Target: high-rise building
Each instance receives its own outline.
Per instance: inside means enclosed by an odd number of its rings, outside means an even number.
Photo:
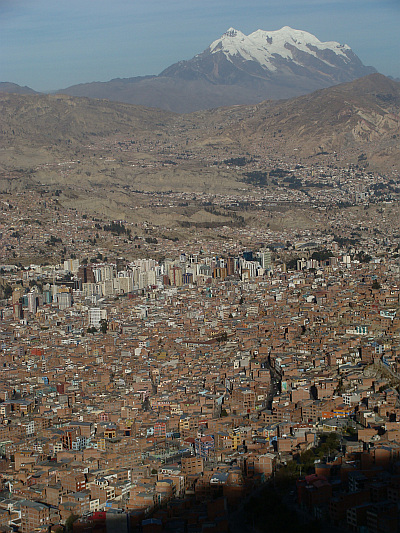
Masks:
[[[74,273],[78,271],[79,265],[79,260],[77,259],[69,259],[64,261],[64,269],[66,272],[70,272]]]
[[[27,298],[28,296],[28,311],[33,314],[35,314],[37,309],[37,292],[35,291],[31,291],[33,292],[28,293]]]
[[[235,271],[235,259],[232,257],[228,257],[226,262],[227,274],[229,276],[230,276],[234,275]]]
[[[169,271],[169,278],[172,286],[182,286],[183,282],[182,273],[182,269],[178,267],[174,266]]]
[[[12,302],[13,304],[19,302],[22,297],[24,293],[24,290],[22,286],[21,286],[14,288],[12,295]]]
[[[107,310],[95,307],[93,308],[89,308],[88,313],[89,323],[89,327],[93,327],[97,328],[100,326],[101,320],[106,320],[107,318]]]
[[[91,266],[81,265],[78,270],[77,276],[82,282],[83,283],[95,283],[95,279],[93,271],[93,269]]]
[[[15,320],[19,320],[22,316],[22,305],[20,302],[17,302],[13,303],[13,317]]]
[[[64,289],[59,292],[56,297],[57,299],[59,309],[63,310],[64,309],[71,307],[72,303],[72,298],[71,294],[68,289]]]
[[[260,252],[259,253],[260,260],[261,266],[265,269],[270,269],[272,265],[272,252],[269,250],[265,250]]]

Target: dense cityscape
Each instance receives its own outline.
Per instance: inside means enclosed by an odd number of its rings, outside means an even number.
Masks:
[[[297,203],[283,194],[304,194],[283,184],[281,196],[266,200],[263,189],[256,189],[242,201],[240,214],[249,210],[258,215],[246,223],[236,215],[237,224],[197,224],[184,239],[178,232],[149,222],[107,221],[61,205],[59,192],[39,191],[2,194],[1,236],[2,258],[0,428],[1,474],[0,526],[2,531],[100,531],[164,531],[211,532],[263,530],[265,503],[279,497],[280,521],[270,531],[329,527],[342,531],[398,531],[397,505],[400,495],[399,456],[399,281],[398,221],[391,217],[397,200],[396,180],[382,176],[358,184],[358,172],[341,174],[346,176],[347,204],[343,205],[342,187],[329,187],[329,197],[308,197],[314,226],[279,227],[278,220]],[[171,193],[136,194],[153,208],[193,202],[193,194]],[[196,196],[212,216],[216,208],[234,211],[238,197]]]
[[[1,75],[17,76],[0,84],[0,533],[399,533],[400,525],[400,79],[382,74],[398,66],[395,2],[291,2],[182,2],[53,2],[0,2],[1,48],[8,46]],[[378,64],[363,63],[356,53],[364,48]],[[42,85],[67,88],[38,93],[29,82]],[[166,63],[158,75],[146,70],[155,60]]]

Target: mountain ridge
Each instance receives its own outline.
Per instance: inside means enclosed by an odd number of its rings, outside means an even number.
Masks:
[[[307,76],[320,74],[319,81],[323,84],[329,81],[333,84],[348,81],[377,71],[372,67],[365,67],[347,44],[343,45],[335,41],[323,42],[310,33],[285,26],[279,30],[273,31],[257,30],[251,34],[247,35],[238,30],[231,28],[205,50],[188,61],[180,61],[161,72],[160,76],[181,76],[185,78],[202,77],[213,83],[229,84],[232,80],[224,72],[221,76],[220,70],[221,66],[225,61],[224,70],[230,69],[226,62],[242,72],[242,76],[230,68],[236,75],[234,82],[248,82],[248,79],[243,79],[243,71],[252,76],[257,76],[267,79],[286,76]]]
[[[377,71],[373,67],[364,66],[348,45],[343,45],[334,41],[322,42],[310,33],[285,26],[279,30],[269,31],[259,29],[247,36],[239,30],[231,28],[199,54],[188,60],[179,61],[166,68],[158,75],[115,79],[105,82],[90,82],[71,86],[56,92],[68,95],[104,99],[158,108],[179,113],[186,113],[223,106],[250,104],[255,104],[267,99],[287,99],[310,93],[316,90],[349,81]]]
[[[400,84],[377,73],[360,79],[286,101],[267,101],[254,105],[224,107],[182,115],[122,103],[59,95],[32,95],[0,94],[0,143],[2,150],[0,165],[0,191],[10,192],[31,189],[59,195],[60,202],[75,209],[83,209],[95,216],[144,221],[155,220],[163,227],[166,223],[166,212],[152,206],[147,210],[138,209],[138,194],[151,195],[155,192],[169,192],[246,196],[258,186],[257,176],[270,176],[270,172],[277,168],[327,169],[329,179],[330,169],[339,168],[353,172],[381,173],[398,181],[400,154]],[[169,219],[189,223],[203,221],[201,209],[194,220],[187,214],[171,214]],[[274,187],[284,186],[283,181],[269,179],[263,186],[274,196]]]
[[[395,166],[399,160],[400,152],[397,140],[400,136],[400,84],[376,73],[349,83],[319,90],[314,93],[283,101],[266,101],[253,105],[226,107],[180,115],[161,110],[102,100],[94,100],[63,95],[0,95],[0,109],[3,121],[0,131],[0,140],[4,147],[42,146],[47,148],[53,146],[66,151],[81,144],[100,143],[105,139],[127,136],[139,140],[144,137],[160,147],[164,141],[168,147],[172,142],[178,147],[172,151],[177,153],[186,146],[195,151],[209,145],[217,149],[232,146],[239,150],[251,152],[254,146],[267,146],[266,151],[276,154],[281,158],[292,157],[295,153],[300,157],[315,157],[320,151],[342,151],[350,164],[354,163],[359,153],[364,152],[372,168]]]
[[[9,82],[0,82],[0,93],[26,94],[41,94],[27,86],[21,86],[15,83]]]

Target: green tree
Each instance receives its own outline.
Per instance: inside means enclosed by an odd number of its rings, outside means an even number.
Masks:
[[[105,319],[101,319],[100,324],[100,330],[104,335],[107,332],[108,328],[108,321]]]
[[[13,291],[12,287],[8,284],[6,284],[3,289],[4,295],[5,298],[7,299],[12,295]]]
[[[67,533],[72,532],[73,530],[73,524],[79,517],[78,515],[72,514],[71,514],[67,519],[65,523]]]
[[[296,257],[290,260],[286,263],[287,270],[296,270],[297,268],[297,262],[299,258],[300,257]]]
[[[311,449],[303,452],[300,456],[300,463],[302,466],[302,471],[304,474],[308,473],[310,469],[314,467],[315,456],[314,451]]]

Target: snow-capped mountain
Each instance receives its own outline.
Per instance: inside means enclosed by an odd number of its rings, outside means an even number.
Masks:
[[[273,71],[277,70],[277,60],[286,59],[301,66],[301,62],[296,58],[296,52],[304,52],[334,67],[336,56],[340,56],[343,61],[347,63],[352,59],[346,54],[352,49],[347,45],[342,45],[336,42],[327,42],[321,43],[313,34],[285,26],[281,30],[271,31],[257,30],[248,36],[231,27],[225,34],[210,45],[209,50],[212,54],[222,52],[230,62],[234,56],[239,56],[247,61],[255,61],[267,69]]]
[[[203,109],[240,104],[253,104],[269,99],[284,99],[299,96],[319,89],[360,78],[377,71],[372,67],[365,67],[349,46],[333,42],[321,42],[311,33],[286,27],[276,31],[257,30],[248,36],[232,27],[205,50],[191,59],[173,64],[157,76],[149,76],[81,84],[59,91],[70,95],[102,98],[185,113]]]
[[[372,67],[365,67],[348,45],[332,42],[322,42],[312,34],[286,26],[276,31],[259,30],[247,35],[238,30],[231,28],[215,41],[202,53],[187,61],[182,61],[164,70],[160,75],[167,76],[178,76],[187,79],[195,79],[204,78],[211,82],[226,84],[255,82],[250,78],[260,78],[272,81],[285,80],[294,82],[296,78],[300,85],[317,85],[311,88],[318,88],[355,79],[377,71]]]

